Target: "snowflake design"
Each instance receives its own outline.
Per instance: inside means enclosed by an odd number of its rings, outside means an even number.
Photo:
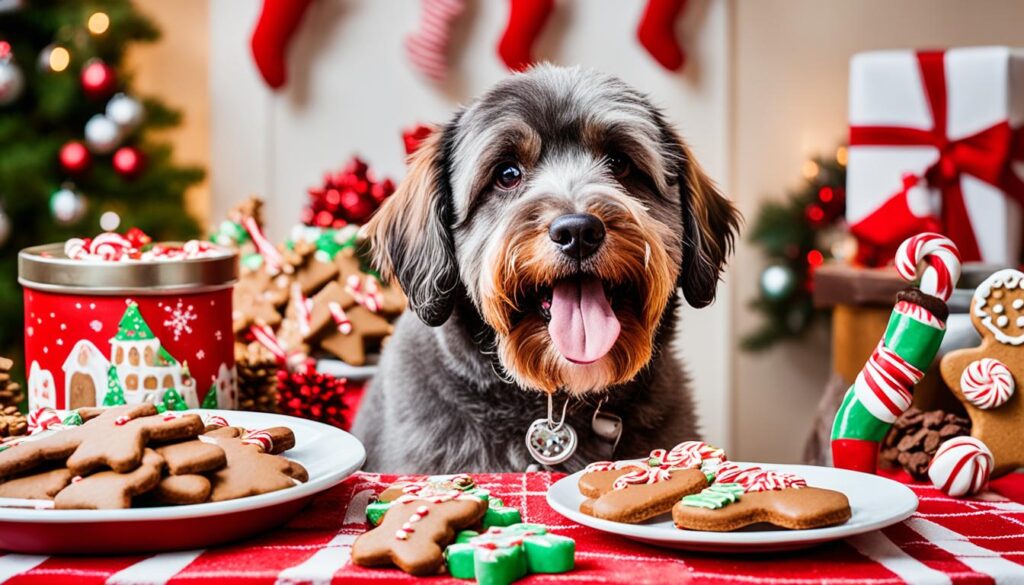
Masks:
[[[206,355],[204,350],[199,350],[196,354],[196,359],[200,361],[204,359]]]
[[[197,316],[192,305],[185,306],[180,298],[174,308],[169,305],[162,307],[169,317],[162,323],[172,331],[175,341],[178,341],[182,335],[189,335],[193,333],[191,322],[196,320]]]
[[[98,333],[103,329],[103,323],[98,320],[93,320],[89,323],[89,327],[94,331]]]
[[[217,341],[221,341],[223,338],[223,333],[220,329],[215,332],[215,337]]]

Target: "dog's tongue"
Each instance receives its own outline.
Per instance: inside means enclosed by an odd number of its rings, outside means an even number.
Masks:
[[[550,310],[549,333],[556,348],[567,360],[579,363],[589,363],[598,360],[610,351],[620,332],[620,324],[605,296],[602,284],[599,279],[587,277],[580,279],[568,279],[559,282],[554,286]]]

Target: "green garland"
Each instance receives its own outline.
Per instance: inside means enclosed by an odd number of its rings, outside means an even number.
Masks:
[[[849,257],[850,241],[843,218],[845,210],[846,149],[841,147],[833,158],[818,157],[803,164],[805,182],[799,190],[789,193],[783,201],[768,201],[757,211],[748,239],[761,249],[768,262],[760,277],[758,296],[749,305],[762,316],[762,324],[742,339],[742,348],[754,351],[767,349],[778,342],[800,338],[812,325],[820,313],[812,304],[814,267],[838,256]]]

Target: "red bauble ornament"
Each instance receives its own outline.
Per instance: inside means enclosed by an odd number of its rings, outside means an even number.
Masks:
[[[127,146],[118,149],[114,154],[112,158],[112,166],[118,173],[124,177],[129,178],[136,176],[142,171],[145,165],[145,159],[144,155],[138,148]]]
[[[83,172],[88,168],[91,162],[91,155],[85,145],[77,141],[71,141],[62,146],[59,152],[59,160],[62,168],[66,173],[77,174]]]
[[[422,124],[418,124],[403,131],[403,141],[405,149],[407,155],[411,155],[418,150],[421,145],[430,135],[433,131],[432,127]]]
[[[278,409],[280,413],[318,421],[341,428],[347,427],[345,413],[347,406],[344,401],[344,396],[349,388],[347,380],[320,373],[310,364],[307,368],[299,368],[291,372],[280,370],[278,374]]]
[[[83,67],[81,74],[81,82],[85,95],[91,99],[102,99],[111,96],[117,88],[117,78],[115,70],[103,61],[98,59],[90,59]]]
[[[340,228],[350,224],[363,225],[376,211],[384,200],[394,192],[394,183],[388,179],[377,181],[365,162],[354,157],[339,173],[326,176],[322,187],[310,189],[308,206],[302,211],[301,218],[306,225],[324,228]]]

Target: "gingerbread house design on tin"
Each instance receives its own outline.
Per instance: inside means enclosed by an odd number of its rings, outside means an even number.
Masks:
[[[142,316],[136,303],[130,302],[120,321],[117,333],[111,340],[111,354],[110,364],[115,370],[119,382],[124,391],[125,402],[130,404],[144,402],[162,403],[166,390],[175,389],[192,409],[198,407],[196,382],[188,372],[187,363],[179,363],[162,345]]]
[[[33,361],[30,367],[28,382],[28,388],[30,400],[33,407],[38,408],[47,407],[52,408],[56,408],[56,391],[53,374],[48,370],[43,369],[37,361]]]
[[[106,392],[107,373],[110,366],[109,361],[95,345],[88,340],[82,339],[76,343],[67,357],[62,367],[65,383],[65,404],[67,409],[102,405]]]

